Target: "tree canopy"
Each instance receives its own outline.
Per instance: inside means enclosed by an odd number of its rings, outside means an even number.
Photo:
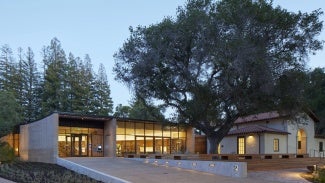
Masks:
[[[12,131],[15,126],[21,122],[21,116],[19,112],[20,111],[21,111],[19,104],[17,103],[15,98],[13,94],[9,92],[0,91],[0,99],[1,103],[0,108],[0,137],[6,135]]]
[[[228,132],[237,117],[262,110],[277,109],[288,109],[292,111],[302,106],[301,101],[303,91],[297,80],[293,79],[298,72],[305,70],[305,64],[309,54],[322,48],[322,42],[316,39],[322,29],[322,23],[319,18],[323,11],[317,10],[310,13],[293,13],[279,7],[272,7],[272,1],[262,0],[257,1],[247,0],[223,0],[219,1],[201,0],[189,0],[185,6],[178,9],[176,17],[167,17],[159,23],[145,27],[141,26],[130,28],[130,36],[115,55],[116,61],[114,69],[117,80],[124,82],[138,95],[147,101],[162,101],[165,106],[174,108],[178,122],[188,123],[202,131],[207,135],[209,144],[209,153],[216,153],[216,146]],[[293,95],[288,92],[293,92],[295,86]]]
[[[130,103],[130,106],[124,106],[120,104],[116,107],[114,115],[115,117],[128,118],[157,121],[165,121],[164,110],[161,106],[157,106],[152,103],[147,102],[143,99],[138,96],[135,96]]]
[[[0,49],[0,92],[10,93],[10,97],[13,97],[13,102],[17,102],[20,107],[16,109],[16,113],[21,121],[19,122],[30,122],[41,118],[55,111],[97,115],[108,115],[112,114],[113,108],[113,103],[110,94],[110,87],[107,80],[106,71],[103,65],[100,65],[98,74],[94,73],[90,57],[87,53],[83,59],[75,56],[71,53],[67,55],[61,45],[61,43],[57,38],[53,38],[48,46],[44,46],[42,53],[42,62],[34,59],[34,53],[30,47],[25,51],[19,47],[17,57],[8,45],[3,45]],[[3,112],[3,114],[11,115],[10,108],[3,108],[9,112]],[[38,72],[37,61],[41,66],[42,70]]]

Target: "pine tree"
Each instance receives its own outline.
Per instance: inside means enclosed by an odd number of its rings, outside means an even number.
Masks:
[[[85,94],[82,98],[83,104],[85,107],[85,112],[88,114],[94,114],[95,108],[95,98],[94,93],[96,93],[95,84],[95,78],[94,73],[92,67],[91,59],[89,55],[87,54],[86,54],[84,59],[84,63],[81,68],[81,72],[83,77],[82,81],[83,87],[84,85]]]
[[[25,106],[25,120],[28,121],[32,121],[37,119],[40,113],[40,109],[39,107],[41,102],[40,99],[40,91],[39,93],[40,87],[40,74],[37,69],[37,66],[34,59],[34,54],[31,48],[29,46],[25,55],[25,64],[24,64],[26,69],[25,86],[25,91],[26,91],[25,95],[25,99],[26,103]]]
[[[68,107],[68,102],[67,81],[66,82],[67,74],[66,72],[67,68],[67,63],[66,56],[64,51],[61,47],[60,41],[55,38],[51,40],[51,45],[46,48],[43,53],[43,60],[45,65],[44,68],[46,69],[44,72],[43,95],[42,93],[42,114],[45,115],[50,112],[57,111],[67,111]]]
[[[67,76],[68,81],[68,85],[67,90],[68,88],[69,103],[69,107],[68,111],[70,112],[79,113],[87,113],[87,109],[83,101],[85,101],[87,96],[89,96],[89,84],[85,79],[83,73],[84,66],[81,59],[78,57],[74,57],[73,53],[70,53],[68,58],[69,62],[68,67],[68,78]]]
[[[9,91],[11,92],[13,90],[13,86],[11,82],[13,78],[15,71],[14,61],[12,49],[8,46],[10,45],[3,45],[0,50],[1,54],[0,55],[0,89],[4,91]]]
[[[93,113],[99,115],[107,115],[112,114],[113,110],[113,102],[110,96],[110,88],[108,82],[105,68],[103,64],[100,64],[97,77],[95,83],[95,94],[94,92],[95,100],[95,108]]]

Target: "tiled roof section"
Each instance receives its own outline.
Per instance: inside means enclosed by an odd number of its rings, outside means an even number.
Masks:
[[[266,133],[283,134],[291,134],[285,131],[280,130],[266,127],[258,125],[252,125],[250,126],[249,126],[242,128],[230,131],[229,131],[228,135],[240,135],[256,133]]]
[[[281,114],[280,115],[277,111],[273,111],[271,112],[261,113],[247,116],[243,117],[239,117],[235,122],[235,124],[239,124],[244,123],[253,122],[267,120],[275,119],[278,118],[286,116]]]

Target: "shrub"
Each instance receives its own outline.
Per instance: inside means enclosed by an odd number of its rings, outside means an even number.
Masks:
[[[11,162],[15,159],[14,150],[7,142],[0,142],[0,162]]]

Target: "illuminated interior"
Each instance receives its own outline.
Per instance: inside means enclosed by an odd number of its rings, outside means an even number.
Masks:
[[[83,156],[92,156],[94,157],[99,156],[103,156],[103,129],[89,128],[74,127],[70,127],[60,126],[59,128],[58,143],[58,151],[59,157]]]
[[[186,146],[186,132],[185,128],[175,125],[174,126],[168,125],[164,125],[157,123],[143,122],[117,121],[116,140],[116,152],[117,156],[124,156],[125,153],[144,154],[169,154],[184,153]]]

